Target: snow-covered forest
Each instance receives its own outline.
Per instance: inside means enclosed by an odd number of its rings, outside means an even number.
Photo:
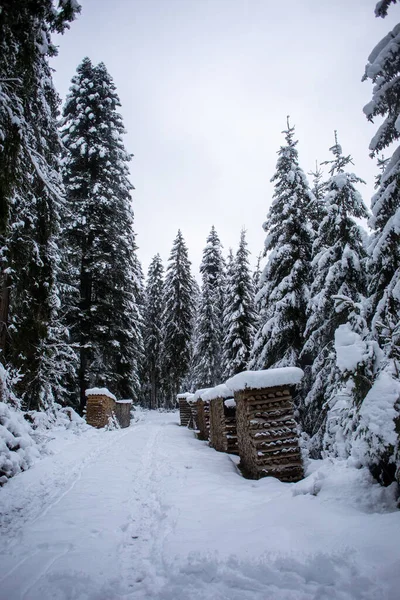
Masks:
[[[82,57],[63,105],[54,85],[49,61],[58,53],[53,38],[73,28],[81,10],[78,0],[5,0],[0,7],[0,218],[1,258],[0,333],[0,486],[16,485],[19,475],[48,455],[42,439],[60,427],[79,435],[87,431],[84,421],[87,388],[106,388],[119,399],[132,399],[138,411],[176,409],[176,394],[217,386],[242,371],[299,366],[305,374],[294,395],[295,412],[304,460],[331,460],[333,473],[339,459],[354,470],[353,479],[394,508],[400,491],[400,23],[381,40],[373,38],[363,77],[370,90],[370,101],[360,109],[374,126],[369,151],[377,176],[373,198],[362,196],[362,183],[349,149],[341,146],[339,130],[327,142],[327,159],[316,166],[302,164],[296,133],[296,115],[275,115],[283,129],[274,172],[265,175],[273,184],[273,197],[266,200],[265,243],[258,260],[249,253],[246,228],[237,231],[237,248],[225,248],[211,217],[199,272],[192,271],[189,243],[178,221],[168,261],[163,265],[156,239],[148,272],[144,274],[139,256],[134,214],[135,194],[129,171],[133,148],[125,148],[123,111],[112,75],[104,63],[94,64],[90,57]],[[397,0],[380,0],[375,7],[375,18],[384,19],[390,11],[400,11]],[[307,576],[302,582],[304,595],[270,596],[278,598],[353,598],[345,595],[319,595],[307,589]],[[98,452],[101,438],[90,437],[82,450]],[[150,501],[156,503],[151,481],[146,483]],[[33,598],[25,589],[20,596],[4,595],[0,598]],[[126,598],[107,591],[95,598]],[[185,598],[172,588],[166,598]],[[225,591],[214,598],[237,598]],[[363,594],[360,583],[357,598],[377,598]],[[374,19],[373,2],[364,6]],[[296,495],[310,493],[299,485]],[[213,463],[211,471],[215,478],[219,467]],[[21,493],[25,509],[30,498]],[[8,498],[7,512],[14,513]]]

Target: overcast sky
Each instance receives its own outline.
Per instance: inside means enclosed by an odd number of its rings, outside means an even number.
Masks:
[[[166,262],[178,228],[182,230],[196,274],[209,230],[214,223],[227,255],[229,247],[237,248],[241,228],[246,227],[252,263],[263,247],[265,236],[262,227],[274,192],[269,180],[273,176],[287,114],[295,126],[301,167],[308,173],[316,162],[329,159],[335,128],[344,152],[354,157],[354,172],[367,181],[362,194],[369,207],[376,167],[368,155],[368,145],[377,127],[365,119],[361,108],[371,99],[372,84],[361,80],[369,53],[399,19],[400,7],[392,7],[386,20],[374,18],[374,0],[108,0],[81,0],[82,12],[66,34],[57,38],[59,56],[53,60],[55,85],[64,100],[77,66],[86,55],[95,63],[103,61],[114,79],[122,105],[121,111],[127,131],[125,146],[135,155],[131,165],[131,180],[136,189],[133,198],[139,255],[146,273],[151,257],[158,252]]]

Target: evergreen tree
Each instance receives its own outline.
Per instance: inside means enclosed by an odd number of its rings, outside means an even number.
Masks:
[[[387,339],[396,328],[400,320],[400,247],[399,243],[400,227],[400,147],[398,147],[388,161],[379,179],[379,187],[372,199],[372,216],[369,223],[374,232],[369,250],[369,261],[370,283],[369,287],[370,307],[370,316],[372,323],[372,331],[376,338]],[[364,108],[364,113],[371,122],[377,117],[385,117],[370,145],[371,157],[375,156],[400,138],[400,85],[399,81],[400,67],[400,23],[388,34],[381,41],[370,54],[363,79],[371,79],[374,84],[373,98]],[[390,1],[378,3],[376,10],[377,16],[386,16]]]
[[[381,346],[383,354],[376,362],[372,387],[365,396],[359,409],[359,419],[354,439],[353,452],[361,464],[366,464],[381,483],[388,484],[400,478],[400,440],[399,433],[400,411],[400,201],[400,147],[397,147],[389,160],[380,159],[377,164],[383,171],[377,178],[377,191],[372,199],[372,216],[369,223],[374,232],[368,254],[369,288],[368,319],[373,340]],[[364,113],[370,121],[383,117],[383,121],[370,144],[371,157],[374,157],[400,139],[400,23],[381,40],[369,56],[363,80],[370,79],[374,84],[372,100],[364,108]],[[390,4],[397,0],[381,0],[375,7],[375,16],[386,17]]]
[[[224,329],[223,361],[225,366],[225,377],[228,378],[246,369],[255,332],[256,315],[254,308],[254,289],[249,267],[247,243],[245,237],[245,231],[242,230],[238,249],[235,260],[228,262],[226,285],[225,306],[223,323]]]
[[[380,0],[376,5],[375,9],[375,13],[376,17],[386,17],[390,4],[395,3],[393,4],[397,3],[397,0]]]
[[[214,386],[220,382],[222,375],[223,316],[224,304],[225,264],[222,256],[220,240],[214,226],[212,226],[203,255],[200,271],[202,279],[201,293],[198,308],[196,331],[196,345],[194,351],[194,376],[197,389]]]
[[[64,233],[71,269],[70,287],[74,290],[66,299],[68,306],[67,321],[71,330],[72,341],[79,346],[79,380],[76,387],[80,397],[80,408],[85,406],[85,388],[104,385],[120,397],[137,398],[139,391],[138,372],[143,355],[142,318],[140,310],[142,278],[140,265],[137,258],[131,201],[132,185],[129,180],[128,164],[131,158],[124,148],[122,137],[124,130],[122,119],[117,110],[120,105],[114,84],[103,63],[95,67],[86,57],[79,66],[64,108],[61,126],[62,138],[67,151],[64,163],[64,180],[66,189],[68,210]]]
[[[253,287],[256,294],[258,291],[259,284],[261,277],[261,261],[263,257],[263,253],[261,252],[257,255],[257,260],[252,279]]]
[[[164,289],[164,309],[162,314],[163,332],[163,376],[166,393],[166,406],[174,406],[183,381],[188,372],[191,359],[191,341],[193,326],[194,305],[196,292],[196,287],[190,271],[191,264],[188,258],[187,248],[180,229],[173,244],[167,268]]]
[[[290,127],[289,122],[287,128],[284,132],[286,144],[279,149],[276,172],[271,181],[275,183],[273,202],[263,227],[267,234],[264,252],[270,254],[260,280],[260,288],[256,298],[260,308],[260,322],[251,354],[250,369],[261,369],[282,366],[298,366],[300,353],[303,345],[303,334],[305,326],[312,237],[307,218],[307,207],[314,200],[305,176],[298,163],[297,141],[294,141],[294,127]]]
[[[335,158],[331,162],[330,177],[326,184],[325,206],[326,214],[320,225],[314,245],[313,270],[304,347],[302,357],[307,362],[312,362],[310,390],[305,401],[306,409],[305,426],[309,433],[314,434],[318,431],[321,435],[327,407],[323,408],[330,395],[335,378],[334,333],[339,326],[354,318],[349,309],[355,303],[362,303],[366,291],[365,252],[362,233],[354,218],[365,218],[368,214],[360,194],[354,186],[363,181],[353,173],[346,172],[345,167],[352,162],[351,157],[343,155],[335,134],[335,144],[331,149]],[[335,308],[335,299],[339,302]],[[322,441],[318,437],[317,444]]]
[[[161,390],[162,376],[162,322],[161,316],[164,304],[164,292],[163,275],[164,271],[160,255],[156,254],[152,260],[149,267],[145,295],[144,326],[145,381],[148,388],[149,403],[151,410],[162,406]]]
[[[62,0],[56,8],[52,0],[23,0],[15,2],[9,0],[2,3],[0,14],[0,44],[2,59],[0,69],[0,224],[2,271],[1,275],[0,334],[1,360],[12,370],[19,370],[20,378],[15,390],[27,409],[47,408],[63,395],[61,380],[71,365],[71,357],[64,339],[65,333],[59,321],[59,296],[58,279],[61,260],[58,245],[60,215],[63,209],[63,193],[59,161],[61,149],[56,123],[59,100],[52,83],[48,57],[56,55],[56,49],[51,40],[51,34],[64,32],[80,8],[75,0]]]
[[[312,182],[313,184],[311,189],[313,197],[307,208],[307,213],[311,223],[311,227],[315,237],[318,231],[321,222],[325,214],[325,206],[324,202],[325,188],[325,183],[323,180],[323,172],[316,162],[315,172],[314,170],[309,173],[313,178]]]

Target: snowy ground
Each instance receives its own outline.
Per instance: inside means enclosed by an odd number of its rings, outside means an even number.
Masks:
[[[272,479],[253,481],[242,479],[229,456],[216,452],[195,438],[193,433],[178,426],[178,415],[169,413],[142,413],[139,421],[126,430],[109,432],[90,429],[78,435],[63,431],[55,432],[50,446],[54,453],[40,461],[30,470],[15,477],[0,490],[0,600],[106,600],[129,599],[180,600],[321,600],[339,599],[398,600],[400,596],[400,514],[390,502],[390,492],[372,484],[366,471],[348,468],[338,463],[314,463],[310,477],[297,484],[284,484]]]

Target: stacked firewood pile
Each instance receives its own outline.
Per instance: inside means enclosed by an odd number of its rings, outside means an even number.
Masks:
[[[204,394],[209,391],[209,388],[205,388],[197,390],[190,398],[189,402],[191,406],[192,415],[192,419],[189,425],[189,427],[194,429],[198,431],[198,438],[204,440],[208,440],[208,406],[204,411],[203,405],[203,401],[202,399]]]
[[[117,401],[115,396],[106,388],[92,388],[85,391],[87,399],[86,414],[86,420],[89,425],[98,428],[103,428],[113,423],[123,428],[130,426],[130,413],[132,404],[132,400],[123,400]]]
[[[129,427],[131,418],[131,414],[132,402],[131,400],[120,400],[115,402],[115,416],[121,428]]]
[[[236,406],[233,397],[233,392],[224,383],[209,391],[204,397],[210,401],[210,409],[209,413],[210,419],[210,444],[216,451],[238,454],[237,444],[236,421]]]
[[[210,445],[218,451],[240,455],[240,467],[245,476],[255,479],[267,476],[273,476],[285,482],[295,482],[303,478],[303,469],[291,392],[295,385],[299,383],[303,375],[302,370],[294,367],[288,367],[258,371],[246,371],[231,378],[224,384],[208,389],[197,390],[194,395],[183,395],[191,410],[188,427],[197,428],[199,439],[210,440]]]
[[[177,398],[179,406],[180,418],[180,426],[188,427],[191,416],[191,408],[187,400],[187,398],[191,396],[191,394],[183,393],[185,394],[178,394]]]
[[[197,401],[197,417],[199,434],[198,435],[199,439],[204,440],[209,440],[210,407],[210,402],[200,397]]]
[[[198,420],[197,415],[197,398],[195,401],[194,396],[194,394],[191,394],[187,399],[188,404],[190,409],[190,417],[188,425],[189,429],[197,430],[198,429],[197,420]]]
[[[298,441],[297,427],[294,418],[294,410],[291,393],[290,376],[292,374],[293,384],[298,382],[301,377],[296,371],[302,371],[293,369],[288,373],[283,373],[281,377],[266,377],[263,389],[252,388],[245,385],[245,377],[240,378],[243,374],[237,376],[238,380],[234,382],[235,377],[228,381],[235,389],[238,446],[239,450],[241,468],[246,475],[256,479],[266,476],[278,477],[281,481],[292,482],[302,479],[303,475],[302,461]],[[266,386],[269,379],[279,384],[281,378],[290,382],[270,387]],[[262,383],[262,374],[268,371],[260,372],[260,383]],[[285,369],[269,370],[285,372]]]

